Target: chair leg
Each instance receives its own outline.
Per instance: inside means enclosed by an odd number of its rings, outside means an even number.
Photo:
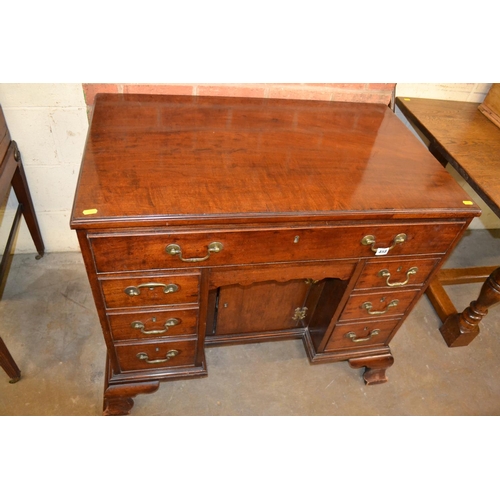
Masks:
[[[18,163],[18,167],[15,172],[11,182],[15,193],[19,203],[22,204],[24,217],[38,253],[37,258],[41,258],[44,254],[45,249],[38,222],[36,217],[34,208],[22,162],[20,153],[16,146],[15,158]]]
[[[0,365],[11,379],[9,383],[14,383],[20,380],[21,376],[20,370],[11,355],[2,339],[0,337]]]

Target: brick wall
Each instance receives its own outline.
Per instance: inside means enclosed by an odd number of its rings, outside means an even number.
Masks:
[[[264,84],[255,83],[251,84],[203,84],[199,83],[193,84],[111,84],[85,83],[83,87],[88,107],[92,105],[96,93],[104,92],[109,93],[138,93],[184,95],[219,96],[297,99],[378,103],[389,105],[396,85],[391,83],[281,83]]]

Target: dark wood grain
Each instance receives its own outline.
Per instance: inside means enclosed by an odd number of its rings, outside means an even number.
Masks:
[[[447,173],[436,167],[436,162],[387,106],[371,104],[182,96],[151,96],[102,94],[97,96],[72,217],[72,227],[118,226],[140,221],[153,225],[185,224],[189,221],[209,221],[220,223],[221,219],[290,220],[306,220],[310,217],[338,218],[346,213],[363,219],[380,217],[403,218],[419,213],[423,216],[448,214],[450,210],[469,215],[477,213],[477,207],[467,207],[462,204],[463,194]],[[117,155],[121,158],[118,173],[115,166]],[[82,213],[88,210],[97,210],[87,216]]]
[[[15,158],[15,153],[17,149],[15,144],[11,142],[9,146],[6,150],[6,154],[2,159],[0,163],[0,199],[4,202],[7,195],[12,185],[11,181],[18,167],[18,164]]]
[[[153,306],[186,303],[197,303],[199,291],[199,275],[195,274],[181,275],[166,275],[165,274],[150,276],[139,276],[131,278],[107,278],[100,281],[107,308],[123,308]],[[130,296],[125,291],[130,287],[139,288],[141,294]],[[173,285],[177,287],[176,291],[167,293],[169,289],[169,285]]]
[[[294,280],[284,283],[264,282],[248,286],[232,285],[220,288],[216,335],[222,335],[232,333],[243,333],[290,329],[303,325],[299,320],[293,320],[295,309],[303,307],[310,287],[304,280]]]
[[[370,291],[369,293],[361,294],[356,293],[352,294],[344,309],[342,317],[344,321],[349,321],[355,319],[363,319],[398,316],[404,314],[410,304],[418,293],[418,290],[387,290],[382,292],[378,291]],[[365,308],[362,304],[369,304],[371,308]]]
[[[97,269],[102,272],[146,270],[168,268],[193,268],[240,264],[255,264],[268,262],[271,251],[274,262],[292,262],[304,260],[321,260],[376,256],[371,246],[362,244],[363,236],[372,235],[375,239],[374,248],[392,246],[395,237],[401,233],[406,235],[406,241],[396,245],[386,254],[390,256],[410,255],[424,251],[431,253],[445,253],[455,241],[457,234],[463,226],[463,222],[440,223],[362,224],[347,227],[336,225],[291,228],[287,226],[262,226],[258,228],[233,227],[225,230],[191,231],[157,231],[153,233],[133,233],[129,235],[96,236],[91,238]],[[167,253],[166,249],[169,244],[179,244],[184,258],[205,258],[208,254],[207,248],[211,242],[221,242],[224,248],[218,253],[212,253],[207,260],[200,262],[185,262]]]
[[[380,344],[385,345],[389,336],[398,324],[398,320],[387,320],[379,319],[373,322],[363,323],[365,322],[340,325],[335,328],[331,337],[326,347],[325,351],[331,351],[335,352],[342,348],[351,349],[355,346],[368,346]],[[355,337],[348,336],[351,332]],[[376,335],[371,334],[376,331]]]
[[[296,278],[309,279],[319,281],[329,277],[347,280],[351,277],[356,267],[357,261],[353,260],[333,260],[335,261],[303,262],[291,264],[273,263],[273,265],[233,266],[227,267],[216,267],[210,270],[210,288],[221,287],[236,283],[244,286],[269,280],[280,282],[285,282],[289,280],[291,275]]]
[[[0,158],[4,158],[9,147],[11,142],[11,138],[10,134],[5,118],[3,111],[0,105]]]
[[[178,308],[169,308],[171,309],[131,311],[115,314],[108,314],[108,318],[115,341],[128,340],[153,340],[175,336],[196,335],[197,331],[197,327],[198,309]],[[168,326],[168,320],[175,319],[178,323],[172,326]],[[144,328],[134,327],[134,322],[139,322],[143,324]]]
[[[6,373],[10,378],[10,383],[14,383],[20,380],[21,376],[21,372],[19,368],[7,347],[1,337],[0,339],[0,366]]]
[[[16,150],[15,156],[18,162],[18,166],[11,180],[12,186],[18,201],[22,208],[25,221],[38,253],[37,258],[43,257],[45,250],[45,245],[43,241],[37,217],[36,216],[34,205],[28,185],[27,179],[22,161],[21,154],[15,142],[13,140]]]
[[[410,286],[421,285],[426,282],[431,272],[438,263],[438,259],[418,259],[414,258],[403,261],[392,261],[374,260],[366,265],[356,285],[357,290],[378,288],[389,289],[397,289]]]
[[[394,358],[390,355],[380,355],[371,357],[350,359],[349,363],[352,368],[365,368],[363,375],[366,385],[375,385],[387,382],[386,370],[394,363]]]
[[[116,348],[121,369],[125,373],[132,370],[167,370],[173,367],[186,366],[195,366],[196,340],[188,340],[166,341],[161,340],[155,343],[135,343],[130,345],[118,344]],[[172,352],[177,353],[172,358],[167,355]],[[145,354],[146,359],[141,359],[139,354]]]
[[[108,365],[105,394],[105,414],[128,414],[136,394],[152,392],[160,381],[206,376],[205,346],[210,346],[302,338],[310,363],[348,361],[355,368],[365,367],[364,380],[369,384],[386,382],[386,371],[393,362],[389,342],[479,209],[463,203],[467,195],[386,106],[346,103],[208,97],[103,95],[97,97],[76,193],[71,225],[77,231],[107,347]],[[148,326],[162,322],[177,313],[183,322],[157,338],[144,338],[130,327],[132,318],[144,319]],[[161,287],[141,288],[141,295],[127,296],[125,287],[166,280],[181,286],[177,293],[163,295]],[[363,302],[372,302],[376,312],[397,297],[400,306],[383,317],[368,314]],[[419,266],[419,272],[403,283],[411,266]],[[382,268],[390,270],[392,282],[377,275]],[[181,252],[168,253],[169,245],[178,245]],[[148,360],[160,363],[147,363],[136,356],[142,351]],[[217,252],[208,251],[213,242],[221,243]],[[170,350],[180,350],[177,356],[167,360]],[[344,334],[355,330],[355,342]],[[369,333],[380,327],[378,337]]]

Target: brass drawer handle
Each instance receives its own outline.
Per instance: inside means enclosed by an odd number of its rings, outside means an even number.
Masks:
[[[361,241],[361,245],[362,244],[366,246],[371,245],[371,250],[377,255],[387,255],[390,250],[394,248],[397,244],[401,244],[405,242],[407,238],[407,235],[403,233],[399,233],[393,240],[393,244],[389,247],[380,247],[376,248],[375,245],[376,241],[373,235],[365,235]]]
[[[167,332],[171,327],[178,325],[181,321],[177,318],[171,318],[166,321],[164,325],[164,329],[160,330],[145,330],[145,325],[140,321],[133,321],[130,326],[135,329],[140,329],[141,333],[148,335],[162,334]]]
[[[355,332],[349,332],[344,336],[352,340],[352,342],[363,342],[371,340],[371,338],[379,334],[381,330],[377,329],[375,329],[371,331],[367,337],[357,338]]]
[[[168,351],[165,358],[160,359],[150,360],[147,354],[142,352],[137,354],[136,357],[140,360],[144,361],[149,364],[163,363],[168,361],[176,356],[181,352],[177,350],[171,350],[169,351]]]
[[[379,271],[378,276],[385,278],[387,278],[386,280],[386,284],[390,287],[397,287],[406,285],[409,281],[411,275],[415,275],[418,271],[418,267],[413,267],[408,270],[406,274],[407,278],[404,282],[400,282],[390,283],[390,279],[391,273],[386,269]]]
[[[165,252],[173,256],[177,255],[181,261],[186,262],[200,262],[205,261],[209,258],[211,253],[218,253],[222,251],[223,247],[222,243],[218,242],[213,242],[208,245],[208,252],[205,257],[185,258],[182,257],[182,251],[180,246],[176,244],[170,244],[166,247]]]
[[[308,308],[306,307],[302,307],[304,308],[297,308],[295,309],[293,317],[291,319],[295,321],[299,321],[305,319],[305,316],[306,318]]]
[[[151,283],[146,283],[137,286],[133,286],[127,287],[124,291],[127,295],[132,296],[137,296],[141,294],[141,288],[148,288],[151,290],[157,287],[164,287],[163,293],[167,294],[170,293],[174,293],[179,290],[179,286],[176,284]]]
[[[361,309],[362,308],[366,309],[368,314],[371,315],[382,315],[387,313],[389,309],[398,305],[399,301],[399,300],[395,299],[390,302],[384,310],[377,311],[373,311],[371,310],[373,306],[371,302],[366,302],[361,305]]]

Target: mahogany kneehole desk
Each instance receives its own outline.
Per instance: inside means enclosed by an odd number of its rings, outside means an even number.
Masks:
[[[364,368],[364,380],[368,385],[386,382],[386,370],[393,362],[389,343],[479,209],[470,204],[466,194],[393,113],[385,105],[240,98],[98,94],[96,100],[75,197],[71,226],[78,236],[107,347],[107,364],[103,412],[108,415],[128,414],[137,394],[154,392],[162,381],[207,375],[205,347],[301,338],[311,363],[346,361],[354,368]]]

